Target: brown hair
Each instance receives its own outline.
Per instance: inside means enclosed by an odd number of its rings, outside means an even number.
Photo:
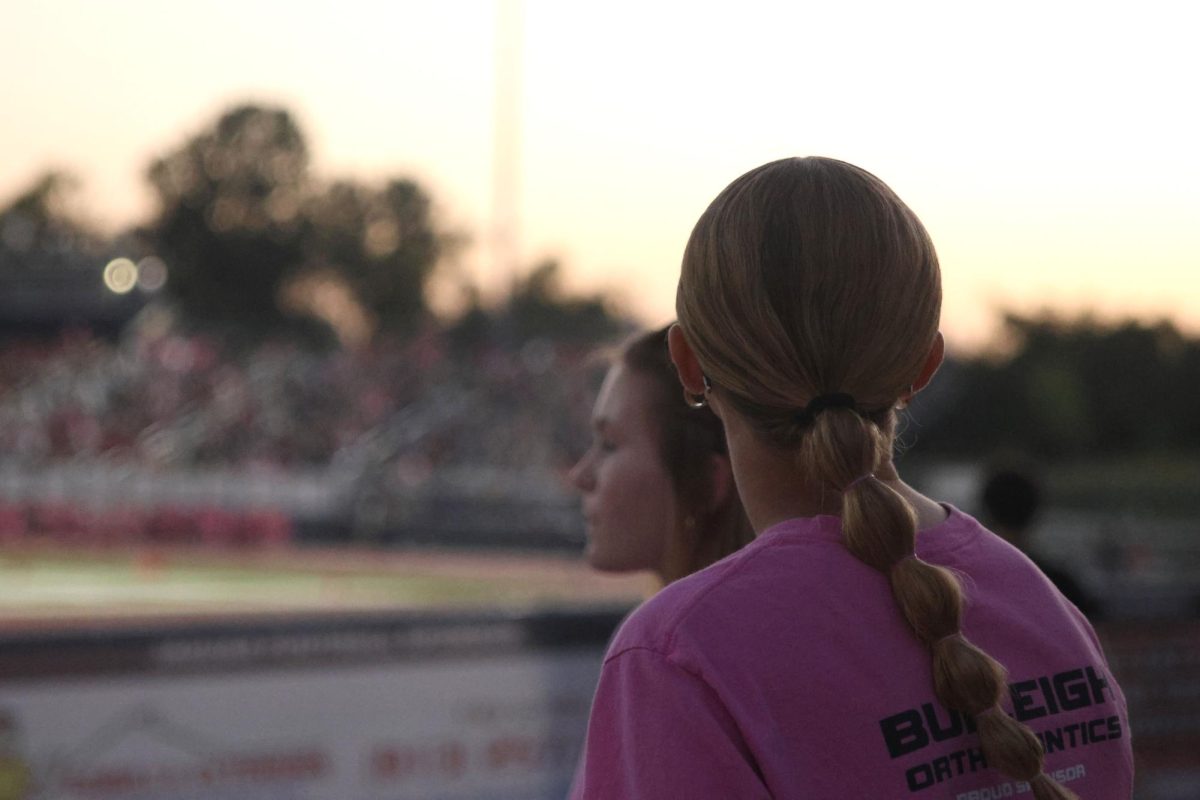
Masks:
[[[737,494],[731,486],[725,501],[714,505],[711,464],[713,454],[728,458],[723,426],[719,418],[707,408],[693,408],[682,402],[682,388],[670,359],[667,344],[667,327],[633,336],[622,346],[617,358],[628,369],[649,379],[651,416],[659,434],[659,454],[672,482],[680,511],[677,529],[669,535],[662,578],[668,583],[701,569],[735,551],[752,539],[754,535]]]
[[[840,493],[843,538],[852,555],[888,576],[894,598],[913,632],[931,651],[935,695],[944,706],[976,717],[983,750],[990,764],[1015,779],[1029,781],[1038,800],[1075,797],[1043,772],[1043,748],[1032,731],[1003,712],[999,704],[1007,686],[1004,667],[962,636],[963,593],[954,573],[915,557],[916,514],[907,500],[871,473],[890,459],[895,427],[895,406],[919,377],[937,335],[941,296],[939,267],[933,245],[917,217],[882,181],[860,168],[827,158],[805,158],[774,161],[739,177],[714,200],[696,224],[686,248],[677,297],[678,320],[705,373],[720,392],[776,446],[795,452],[800,472],[831,497]],[[829,407],[814,415],[798,414],[813,398],[836,393],[849,394],[857,405]]]

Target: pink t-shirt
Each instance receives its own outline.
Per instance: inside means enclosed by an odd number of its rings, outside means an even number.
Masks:
[[[854,558],[842,544],[838,517],[790,519],[767,530],[739,552],[694,575],[670,585],[635,611],[616,634],[605,660],[592,711],[585,755],[572,797],[588,800],[683,799],[947,798],[969,800],[1030,796],[1028,786],[987,767],[972,721],[939,705],[933,694],[930,656],[903,620],[884,576]],[[1008,668],[1010,689],[1004,707],[1040,735],[1047,749],[1046,770],[1086,800],[1129,799],[1133,770],[1126,705],[1090,625],[1023,554],[955,508],[944,523],[918,534],[917,553],[959,573],[968,600],[963,633]]]

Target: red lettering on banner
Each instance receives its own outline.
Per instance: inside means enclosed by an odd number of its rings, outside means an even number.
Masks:
[[[401,782],[414,779],[447,778],[459,778],[467,771],[468,755],[466,746],[459,740],[440,740],[440,741],[390,745],[376,748],[371,757],[371,774],[376,781],[387,782]]]
[[[530,769],[536,769],[542,761],[538,740],[532,737],[517,735],[510,735],[492,741],[489,745],[487,751],[487,762],[489,767],[495,770],[510,768],[515,766]]]
[[[190,787],[272,782],[282,780],[318,779],[327,772],[329,760],[322,751],[301,751],[293,753],[254,754],[219,757],[193,765],[122,766],[69,772],[62,780],[62,785],[78,793],[126,793],[136,791],[155,791],[178,790]]]

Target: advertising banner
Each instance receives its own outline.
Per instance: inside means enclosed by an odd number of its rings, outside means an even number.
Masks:
[[[532,615],[340,617],[317,620],[92,634],[29,635],[0,641],[0,800],[201,800],[535,800],[565,797],[577,760],[604,646],[623,613],[617,610]]]
[[[627,608],[528,614],[356,614],[297,619],[176,625],[147,629],[0,634],[0,800],[559,800],[565,796],[577,761],[605,644]],[[1169,623],[1110,623],[1100,628],[1112,668],[1128,697],[1137,771],[1137,800],[1196,800],[1200,788],[1200,628],[1192,620]]]

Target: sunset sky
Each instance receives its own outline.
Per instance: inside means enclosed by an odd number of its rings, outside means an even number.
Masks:
[[[946,289],[944,324],[951,346],[975,348],[990,337],[999,308],[1097,309],[1102,315],[1170,316],[1193,333],[1200,328],[1200,120],[1195,101],[1200,55],[1179,3],[738,3],[526,0],[523,4],[519,216],[522,259],[560,258],[572,288],[612,290],[648,324],[670,319],[681,251],[695,218],[726,183],[756,164],[786,155],[821,154],[850,160],[881,176],[921,215],[940,250]],[[231,104],[248,100],[285,105],[307,131],[319,177],[413,175],[433,194],[442,221],[476,237],[462,268],[489,287],[508,279],[491,272],[485,240],[491,214],[496,0],[361,2],[43,0],[37,3],[6,2],[0,34],[0,204],[48,167],[68,167],[85,180],[84,205],[110,230],[145,218],[151,206],[143,175],[154,156],[177,146]]]

